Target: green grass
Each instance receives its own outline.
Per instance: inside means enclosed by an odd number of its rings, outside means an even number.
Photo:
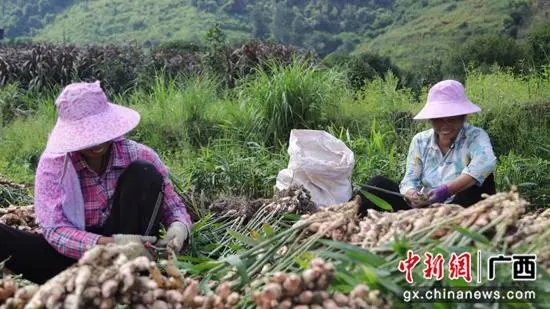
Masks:
[[[199,146],[216,136],[216,129],[213,123],[225,102],[217,95],[220,83],[217,79],[205,76],[198,78],[186,78],[177,83],[173,80],[167,81],[161,77],[157,78],[152,86],[152,93],[138,92],[131,94],[127,99],[128,104],[140,112],[142,116],[142,126],[133,133],[135,137],[149,142],[152,147],[160,149],[175,149],[190,146]],[[125,98],[120,99],[125,102]]]
[[[383,174],[398,180],[403,176],[406,152],[412,137],[415,133],[428,128],[428,122],[413,121],[412,117],[424,104],[427,88],[417,101],[411,89],[399,88],[396,77],[373,80],[358,92],[352,92],[343,79],[343,73],[333,69],[327,70],[296,63],[288,67],[273,67],[270,73],[259,73],[232,90],[223,90],[217,77],[208,76],[179,78],[177,82],[164,80],[159,77],[154,84],[121,97],[112,98],[115,102],[132,107],[142,113],[142,123],[128,136],[152,147],[157,150],[185,189],[204,193],[211,198],[224,194],[245,195],[251,197],[268,196],[272,193],[277,172],[287,166],[287,142],[291,128],[304,128],[325,130],[344,141],[354,153],[356,161],[352,180],[356,186],[375,175]],[[520,78],[503,71],[487,74],[471,71],[466,78],[468,96],[484,110],[479,114],[470,116],[469,121],[488,131],[499,161],[496,177],[499,189],[504,190],[513,184],[520,185],[522,192],[544,206],[544,192],[550,188],[548,169],[543,168],[550,160],[550,146],[548,115],[550,108],[550,79],[545,75]],[[0,173],[12,179],[32,183],[37,160],[45,144],[47,134],[55,122],[53,103],[55,97],[52,92],[37,99],[25,96],[20,97],[35,112],[26,117],[18,117],[7,123],[0,133],[3,146],[0,150]]]
[[[295,62],[292,66],[281,68],[273,65],[269,73],[261,71],[248,82],[243,83],[241,87],[236,89],[236,99],[241,109],[252,121],[249,126],[238,128],[244,132],[256,133],[255,140],[261,139],[271,146],[277,147],[280,140],[286,140],[292,128],[299,129],[307,128],[316,129],[322,127],[330,116],[337,111],[336,106],[348,97],[343,74],[334,70],[322,71],[309,67],[307,63],[301,63]]]
[[[464,1],[449,1],[430,7],[425,8],[420,16],[403,24],[396,24],[388,27],[386,31],[372,40],[364,42],[358,46],[355,52],[370,51],[375,51],[391,57],[394,62],[405,68],[410,68],[412,64],[424,61],[427,54],[435,56],[442,56],[450,52],[455,44],[459,44],[473,35],[479,35],[487,33],[496,33],[503,27],[503,22],[509,13],[508,2],[500,0],[468,0]]]
[[[423,232],[407,235],[392,245],[392,251],[382,248],[368,250],[347,244],[306,237],[300,226],[295,226],[296,216],[282,216],[261,210],[247,222],[208,216],[208,201],[224,196],[243,196],[249,198],[272,197],[277,173],[288,165],[288,131],[296,127],[322,129],[342,140],[354,153],[355,163],[352,180],[355,187],[372,176],[382,174],[398,180],[403,176],[406,152],[413,134],[428,127],[428,122],[411,120],[424,104],[426,89],[418,100],[411,89],[399,88],[397,78],[391,75],[368,82],[361,90],[354,92],[344,79],[344,72],[294,63],[288,67],[271,67],[270,73],[262,72],[242,82],[239,87],[225,90],[215,76],[183,76],[175,80],[165,80],[159,77],[151,84],[122,96],[111,98],[114,102],[135,108],[142,113],[142,123],[128,136],[155,148],[170,170],[178,191],[186,197],[187,205],[195,216],[192,249],[184,256],[179,257],[178,265],[187,275],[202,281],[201,289],[210,290],[206,282],[233,274],[230,279],[240,288],[249,286],[265,264],[269,271],[302,271],[316,255],[335,262],[337,276],[330,290],[347,292],[360,281],[397,300],[406,286],[403,274],[397,271],[397,264],[408,248],[420,255],[427,250],[440,252],[446,257],[452,252],[483,250],[484,254],[507,252],[498,236],[486,241],[482,235],[466,231],[458,231],[438,241],[427,241],[425,232],[436,230],[441,222],[434,222]],[[522,196],[538,207],[547,207],[550,188],[550,139],[547,113],[549,109],[550,79],[548,74],[516,77],[504,71],[484,74],[474,70],[468,73],[466,80],[467,95],[484,110],[468,119],[488,131],[498,156],[496,177],[499,190],[507,190],[512,185],[518,185]],[[0,173],[9,179],[29,183],[33,182],[37,159],[44,146],[49,131],[55,123],[54,92],[37,95],[13,93],[15,88],[6,87],[0,90],[0,98],[16,96],[31,113],[27,116],[21,115],[8,119],[0,132]],[[412,308],[468,308],[460,304],[415,304]],[[550,287],[548,274],[539,268],[540,279],[536,283],[541,290]],[[253,304],[248,292],[240,304],[243,309]],[[534,245],[515,249],[515,253],[532,252]],[[510,284],[502,272],[495,285]],[[279,256],[275,252],[285,245],[290,254]],[[443,286],[456,286],[461,283],[445,280]],[[420,285],[428,287],[436,285],[433,281],[425,281]],[[417,267],[414,275],[420,279],[422,267]],[[498,308],[513,308],[506,304],[500,304]],[[407,308],[407,304],[400,304],[395,308]],[[497,219],[490,224],[500,224]]]
[[[0,147],[0,173],[9,176],[8,178],[14,181],[30,184],[34,183],[34,171],[38,162],[39,157],[45,146],[49,130],[55,122],[56,117],[53,99],[49,96],[44,95],[40,98],[29,97],[22,100],[28,100],[29,104],[37,104],[37,108],[29,116],[15,118],[2,128],[0,132],[2,147]]]
[[[38,32],[34,39],[52,42],[95,43],[104,43],[136,41],[140,43],[146,40],[200,40],[205,35],[208,28],[216,22],[223,24],[235,24],[236,21],[210,13],[198,10],[194,7],[189,5],[183,5],[178,1],[173,0],[160,2],[148,0],[137,3],[123,0],[109,1],[93,1],[79,2],[56,17],[55,21]],[[240,39],[248,37],[245,32],[249,30],[248,25],[236,24],[244,31],[227,31],[228,37],[232,39]]]

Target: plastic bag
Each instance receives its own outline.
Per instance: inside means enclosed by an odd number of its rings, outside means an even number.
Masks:
[[[276,183],[276,189],[280,190],[287,189],[292,185],[303,185],[311,194],[311,199],[318,207],[322,207],[350,201],[352,194],[352,187],[351,178],[355,162],[353,152],[340,140],[322,130],[291,130],[288,150],[289,158],[289,163],[287,168],[280,171],[277,176]]]

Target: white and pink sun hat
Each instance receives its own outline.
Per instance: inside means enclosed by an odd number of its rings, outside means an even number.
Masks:
[[[45,151],[53,153],[64,153],[81,150],[98,145],[122,136],[135,128],[141,119],[138,112],[132,109],[109,102],[98,81],[90,83],[84,82],[73,83],[65,87],[55,102],[58,115],[57,122],[49,135]]]
[[[434,85],[429,91],[426,103],[422,109],[413,119],[428,119],[448,117],[470,114],[480,112],[481,108],[469,100],[465,94],[464,86],[459,82],[455,80],[444,80]]]

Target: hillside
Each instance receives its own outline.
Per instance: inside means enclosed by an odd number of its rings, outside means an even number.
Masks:
[[[441,56],[456,49],[463,43],[472,37],[487,34],[503,34],[520,39],[531,27],[549,23],[550,1],[538,0],[531,1],[530,5],[522,1],[482,0],[466,0],[464,1],[437,1],[441,3],[419,9],[418,7],[414,10],[423,14],[407,19],[403,19],[390,26],[385,33],[371,40],[363,42],[356,48],[356,52],[367,51],[375,51],[381,54],[389,56],[396,62],[408,64],[425,60],[426,55]],[[422,1],[416,1],[416,6],[420,6]]]
[[[202,40],[208,29],[218,22],[231,40],[270,39],[307,48],[314,48],[321,56],[336,51],[350,52],[370,50],[391,56],[399,65],[407,65],[418,60],[419,55],[423,57],[452,47],[452,43],[459,43],[472,36],[490,33],[505,33],[514,37],[519,36],[534,22],[547,24],[549,7],[544,0],[373,0],[366,1],[354,0],[292,0],[278,1],[256,0],[144,0],[137,2],[125,0],[44,0],[24,4],[19,0],[3,0],[0,24],[5,26],[7,38],[30,36],[38,40],[79,43],[136,41],[140,43],[173,40]]]
[[[426,54],[442,54],[455,47],[453,43],[466,41],[470,36],[497,32],[503,28],[504,22],[509,15],[509,6],[506,1],[470,0],[466,1],[441,1],[445,3],[423,8],[421,15],[391,26],[384,34],[362,44],[357,48],[359,52],[371,50],[390,56],[396,61],[405,60],[412,62],[421,61]]]

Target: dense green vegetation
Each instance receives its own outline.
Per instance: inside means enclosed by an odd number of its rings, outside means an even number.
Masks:
[[[391,62],[389,58],[371,53],[352,55],[337,54],[321,59],[287,46],[254,41],[235,46],[227,45],[226,33],[216,27],[208,30],[205,45],[166,44],[150,49],[133,46],[75,46],[37,45],[3,48],[0,52],[0,112],[1,138],[5,146],[0,150],[0,172],[20,181],[32,182],[34,168],[48,132],[55,118],[52,102],[62,86],[72,81],[100,79],[112,100],[144,111],[142,124],[132,136],[158,149],[170,163],[187,190],[204,191],[211,199],[223,193],[257,197],[271,194],[276,172],[284,167],[287,158],[285,145],[291,128],[323,129],[343,138],[358,157],[353,180],[356,185],[379,173],[398,179],[402,176],[405,154],[412,135],[427,124],[410,120],[412,116],[420,108],[430,85],[445,78],[455,78],[465,83],[471,98],[485,110],[471,119],[489,132],[499,158],[498,185],[501,190],[515,183],[539,206],[544,205],[550,185],[545,167],[550,159],[548,134],[549,83],[547,50],[550,50],[550,25],[529,30],[524,44],[501,36],[481,36],[462,46],[460,56],[433,63],[415,72],[404,70]]]
[[[17,0],[1,0],[0,26],[5,27],[7,38],[26,37],[54,42],[91,43],[118,43],[132,41],[145,44],[156,44],[169,41],[189,41],[200,42],[208,29],[218,22],[231,41],[241,41],[251,39],[269,39],[314,50],[323,56],[333,52],[377,52],[389,57],[401,66],[411,67],[416,64],[429,62],[431,57],[440,56],[457,50],[452,44],[461,44],[471,37],[488,34],[505,36],[523,41],[525,32],[535,26],[547,23],[550,6],[541,0],[422,0],[321,1],[287,0],[283,1],[217,0],[172,0],[131,2],[126,0],[71,1],[45,0],[24,3]]]
[[[413,134],[426,127],[427,123],[411,121],[413,114],[420,109],[426,93],[426,87],[417,95],[409,88],[399,86],[399,80],[391,73],[384,78],[376,77],[358,90],[352,87],[345,71],[338,67],[326,68],[295,62],[289,66],[267,66],[271,70],[259,72],[244,79],[233,88],[225,88],[217,75],[188,75],[176,80],[166,80],[160,75],[150,83],[137,87],[134,91],[111,96],[114,101],[137,109],[143,113],[141,125],[131,136],[150,145],[159,151],[187,190],[203,191],[213,199],[219,194],[245,195],[253,198],[271,194],[277,171],[285,167],[287,158],[285,145],[291,128],[324,129],[344,140],[355,153],[357,162],[354,172],[354,183],[359,184],[375,174],[384,174],[398,179],[402,176],[406,151]],[[468,95],[484,109],[483,113],[473,116],[470,120],[488,131],[499,158],[497,177],[499,189],[507,189],[511,183],[520,185],[521,190],[540,205],[544,205],[550,185],[548,174],[550,161],[548,113],[549,109],[550,81],[548,67],[541,73],[520,78],[499,69],[488,75],[472,69],[465,78]],[[55,120],[55,111],[51,107],[60,87],[52,87],[50,92],[26,92],[14,86],[7,86],[0,92],[3,104],[18,102],[9,115],[5,113],[4,126],[0,134],[3,146],[0,150],[1,173],[21,181],[32,182],[34,169],[48,132]]]
[[[481,42],[492,42],[489,49],[483,44],[464,44],[460,57],[432,63],[415,72],[396,66],[389,58],[370,53],[351,55],[334,54],[322,60],[293,50],[287,46],[254,42],[227,47],[224,34],[217,28],[209,28],[206,45],[168,44],[151,49],[132,46],[90,46],[86,47],[41,45],[11,47],[0,49],[0,174],[11,180],[32,185],[37,161],[56,118],[53,102],[62,86],[72,81],[101,79],[112,101],[135,108],[142,114],[141,124],[128,137],[155,148],[170,169],[173,180],[194,215],[193,246],[178,265],[186,274],[203,280],[200,289],[209,289],[207,282],[233,272],[237,283],[242,287],[267,264],[270,270],[299,271],[308,266],[314,256],[324,257],[336,263],[337,275],[331,289],[347,292],[360,282],[398,298],[405,284],[403,273],[396,271],[399,260],[406,256],[406,250],[440,252],[447,258],[451,252],[482,250],[486,255],[511,251],[502,245],[502,236],[489,240],[477,233],[459,231],[432,242],[426,235],[437,228],[440,221],[385,248],[364,249],[343,243],[309,238],[298,227],[289,228],[297,217],[260,212],[247,222],[210,217],[208,210],[209,202],[219,197],[240,196],[248,198],[272,197],[276,174],[288,164],[288,136],[293,127],[325,130],[342,140],[355,154],[353,180],[355,187],[375,175],[385,175],[397,180],[403,176],[406,152],[413,134],[429,127],[428,122],[411,120],[413,116],[423,105],[429,85],[444,78],[456,77],[465,83],[468,97],[483,108],[482,113],[470,116],[469,121],[487,130],[498,158],[496,181],[500,191],[517,185],[522,196],[531,202],[531,208],[547,208],[550,185],[550,117],[550,63],[546,55],[550,42],[550,27],[529,30],[523,43],[499,35],[475,38]],[[536,283],[542,295],[547,295],[550,279],[547,272],[539,268],[540,279]],[[470,304],[416,304],[413,308],[468,308]],[[460,286],[463,282],[445,280],[441,282],[423,281],[422,286]],[[0,192],[0,199],[25,203],[31,198]],[[527,246],[512,249],[515,254],[545,248],[533,241]],[[509,271],[501,267],[496,286],[509,284]],[[283,247],[293,254],[279,256],[276,251]],[[248,291],[242,307],[252,304]],[[537,238],[543,242],[549,237],[546,231]],[[414,276],[422,276],[422,267],[417,267]],[[514,304],[501,304],[499,308],[519,307]]]
[[[550,57],[550,28],[547,24],[549,8],[545,1],[447,1],[443,0],[343,1],[219,1],[211,0],[139,2],[118,1],[41,1],[25,3],[6,0],[1,2],[2,23],[8,27],[7,35],[76,43],[137,41],[133,44],[88,45],[14,44],[0,48],[0,177],[32,185],[37,162],[56,117],[53,103],[62,86],[77,80],[100,80],[112,101],[140,110],[142,122],[128,137],[155,148],[170,169],[173,180],[195,219],[192,247],[177,265],[188,275],[202,280],[201,289],[208,289],[208,282],[234,272],[233,278],[242,288],[266,265],[270,270],[299,271],[307,267],[315,255],[336,262],[337,275],[331,289],[345,292],[362,282],[398,299],[405,284],[403,274],[396,271],[399,260],[406,256],[406,250],[440,252],[447,258],[451,252],[518,253],[547,252],[548,231],[539,234],[540,245],[532,239],[527,246],[511,249],[497,236],[491,234],[491,225],[507,224],[497,219],[485,227],[490,233],[458,231],[436,241],[426,237],[440,222],[432,222],[425,230],[406,235],[388,248],[363,249],[357,246],[309,237],[292,224],[299,218],[260,211],[250,220],[211,217],[207,208],[214,199],[237,195],[248,199],[272,196],[277,173],[288,165],[288,136],[293,127],[325,130],[342,140],[356,155],[352,181],[356,187],[375,175],[386,175],[398,181],[404,174],[406,152],[413,134],[429,127],[428,122],[411,120],[423,105],[429,85],[443,79],[454,78],[465,83],[468,96],[484,110],[468,119],[488,131],[498,158],[496,179],[499,192],[516,185],[533,208],[548,208],[550,185]],[[0,205],[32,203],[32,195],[0,185]],[[317,50],[323,58],[285,45],[253,41],[230,45],[253,37],[279,41]],[[542,295],[550,290],[548,273],[539,267],[537,284]],[[417,304],[414,308],[466,308],[470,305],[444,304]],[[446,280],[442,282],[422,281],[421,286],[459,286],[465,283]],[[494,286],[508,285],[509,270],[501,268]],[[247,291],[241,306],[251,305],[251,293]],[[524,308],[516,304],[501,304],[499,308]],[[275,252],[283,248],[292,253],[282,256]],[[415,276],[422,277],[421,268],[416,268]]]
[[[274,60],[281,64],[288,64],[294,59],[301,62],[306,61],[330,68],[335,67],[344,69],[346,82],[355,91],[361,89],[365,83],[390,71],[399,79],[399,87],[410,88],[417,99],[423,88],[445,78],[453,78],[464,82],[469,68],[475,68],[483,73],[491,72],[494,65],[517,76],[543,73],[549,60],[547,52],[550,48],[550,25],[534,27],[524,34],[525,39],[521,42],[504,35],[483,35],[474,37],[451,53],[433,58],[427,56],[410,68],[399,66],[387,56],[368,51],[355,54],[333,53],[321,59],[313,53],[297,49],[291,45],[269,43],[260,41],[249,41],[242,44],[230,44],[227,35],[218,25],[207,30],[203,44],[179,42],[167,42],[158,46],[120,45],[113,44],[89,45],[15,44],[0,49],[0,86],[17,83],[19,88],[33,92],[49,87],[63,85],[72,80],[101,79],[109,92],[120,93],[151,83],[159,71],[169,80],[183,74],[199,74],[209,72],[221,77],[224,86],[232,88],[247,76],[254,73],[255,66],[259,64],[262,69],[268,69],[267,63]],[[15,100],[8,105],[18,104]]]
[[[141,112],[143,122],[129,137],[155,148],[169,168],[178,190],[183,195],[195,218],[193,247],[177,264],[188,275],[203,280],[202,289],[209,289],[205,282],[222,277],[232,271],[239,287],[246,286],[265,264],[273,270],[299,271],[307,267],[316,255],[336,262],[337,276],[331,289],[346,292],[359,283],[365,283],[393,297],[397,308],[407,308],[408,304],[397,305],[402,290],[406,285],[403,274],[395,270],[409,248],[420,254],[426,250],[442,253],[447,259],[452,252],[483,250],[484,254],[504,253],[497,236],[491,241],[478,234],[462,230],[437,241],[427,240],[425,234],[438,228],[435,222],[423,232],[410,235],[386,248],[365,249],[343,243],[309,238],[296,227],[290,228],[296,217],[281,217],[271,213],[260,212],[247,223],[240,220],[217,219],[210,216],[207,207],[213,199],[229,196],[272,197],[276,174],[288,164],[287,141],[291,128],[308,128],[325,130],[342,140],[354,153],[356,162],[353,174],[354,186],[363,183],[370,176],[382,174],[398,180],[403,176],[406,151],[413,134],[428,127],[428,123],[411,119],[421,107],[426,97],[426,86],[418,91],[406,86],[390,71],[383,76],[373,75],[360,86],[347,66],[324,66],[296,60],[286,64],[264,63],[263,70],[242,77],[229,87],[225,75],[217,75],[214,58],[203,56],[203,63],[213,66],[169,78],[161,72],[143,79],[142,72],[119,72],[120,76],[136,74],[128,89],[113,87],[110,96],[113,102],[132,107]],[[519,76],[493,66],[488,73],[475,69],[468,71],[464,79],[468,96],[483,108],[483,112],[470,117],[468,121],[487,129],[498,157],[496,177],[498,190],[506,190],[515,184],[534,207],[547,207],[550,187],[550,150],[549,125],[550,69],[547,65],[536,72]],[[56,118],[53,103],[61,85],[45,83],[42,87],[25,87],[11,83],[0,89],[0,101],[3,113],[0,134],[0,174],[11,180],[32,184],[37,161]],[[541,303],[550,279],[546,271],[538,268],[541,277],[537,282]],[[412,308],[468,308],[457,304],[415,304]],[[51,66],[51,74],[38,74],[34,80],[51,81],[63,66]],[[432,280],[418,283],[422,286],[459,286],[464,283],[445,280],[437,284]],[[504,268],[499,268],[498,286],[510,284]],[[531,252],[537,243],[533,243],[512,252]],[[284,247],[293,254],[278,256],[275,251]],[[247,292],[241,307],[251,304],[251,293]],[[415,277],[422,278],[421,266],[414,270]],[[512,308],[512,304],[501,304],[500,308]]]

